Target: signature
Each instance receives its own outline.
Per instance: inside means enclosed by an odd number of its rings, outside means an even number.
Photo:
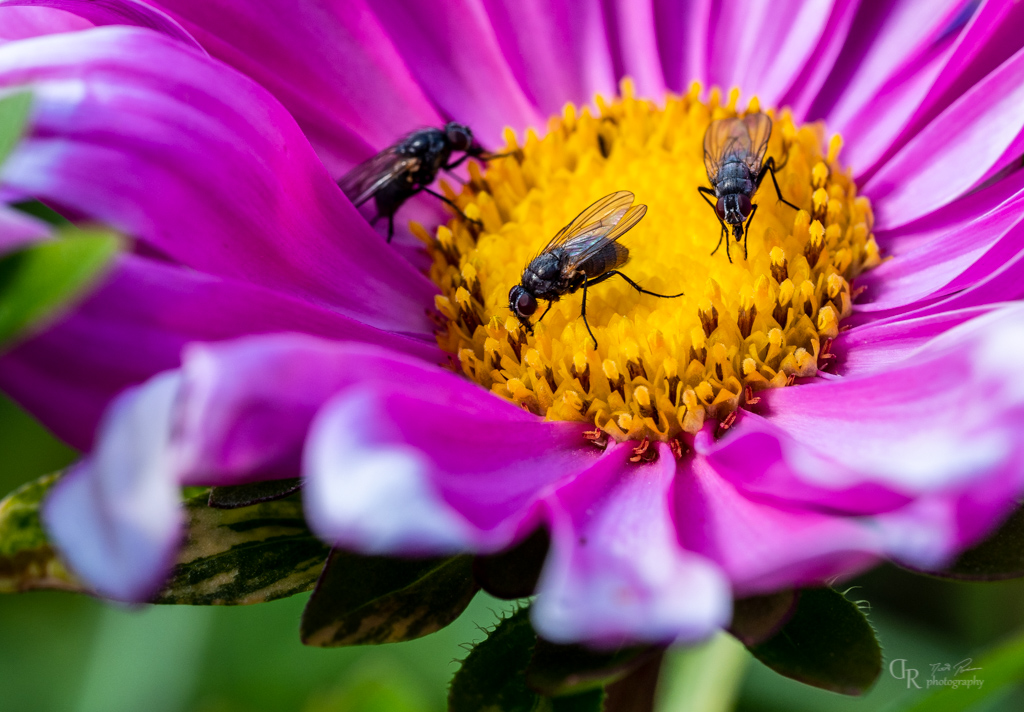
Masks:
[[[970,667],[973,661],[971,658],[967,658],[955,664],[945,663],[933,663],[930,665],[932,674],[932,679],[935,679],[937,673],[942,672],[948,672],[955,676],[959,676],[966,672],[977,671],[981,669],[980,667]]]

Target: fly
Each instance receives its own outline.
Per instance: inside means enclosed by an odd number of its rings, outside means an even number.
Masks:
[[[533,326],[528,319],[537,311],[537,299],[548,300],[548,306],[536,323],[541,321],[556,300],[583,288],[581,317],[597,349],[597,342],[586,318],[586,289],[618,275],[640,293],[662,298],[676,298],[684,294],[664,295],[645,290],[619,270],[629,259],[629,250],[616,241],[643,219],[647,205],[633,205],[635,195],[628,191],[620,191],[604,197],[591,205],[555,235],[543,250],[524,269],[520,283],[512,287],[509,293],[509,307],[524,327],[532,334]]]
[[[741,118],[729,118],[713,121],[706,131],[704,139],[704,161],[708,178],[713,190],[702,186],[697,189],[704,199],[714,209],[722,228],[719,242],[711,254],[715,254],[725,239],[728,259],[731,263],[727,225],[731,226],[736,242],[743,240],[744,259],[748,258],[746,236],[757,207],[751,201],[766,175],[770,174],[779,200],[794,209],[800,209],[783,198],[775,175],[776,167],[773,157],[764,158],[772,129],[771,118],[760,112]],[[708,196],[713,196],[716,200],[713,204]]]
[[[472,131],[464,125],[450,121],[444,128],[426,128],[415,131],[354,168],[337,182],[345,194],[357,207],[374,198],[377,212],[371,224],[385,217],[388,221],[388,243],[394,235],[394,215],[406,201],[420,192],[427,192],[449,205],[464,219],[469,220],[457,205],[429,187],[441,170],[450,171],[462,164],[467,158],[474,157],[484,160],[495,157],[487,154],[482,147],[474,142]],[[453,161],[451,155],[461,151],[461,157]]]

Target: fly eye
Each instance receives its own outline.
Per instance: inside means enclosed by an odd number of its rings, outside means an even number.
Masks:
[[[748,217],[752,209],[752,204],[748,196],[744,194],[740,194],[738,197],[738,206],[740,212],[744,218]]]
[[[719,198],[716,203],[715,207],[715,211],[720,220],[724,221],[726,214],[723,199]]]
[[[468,127],[455,123],[450,123],[446,128],[446,136],[454,149],[460,151],[466,151],[472,144],[472,133]]]
[[[518,298],[516,302],[516,309],[518,313],[528,317],[536,312],[538,305],[536,299],[530,294],[524,291]]]

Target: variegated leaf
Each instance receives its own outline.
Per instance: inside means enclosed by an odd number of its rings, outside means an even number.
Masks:
[[[155,599],[155,603],[202,605],[242,605],[274,600],[310,590],[317,580],[330,550],[307,529],[300,502],[294,501],[276,501],[228,510],[208,507],[206,494],[186,501],[188,521],[187,539],[179,555],[179,561],[167,586]]]
[[[0,593],[10,593],[41,589],[82,590],[80,585],[61,562],[49,542],[40,522],[39,508],[43,498],[60,475],[55,474],[45,476],[19,488],[0,501]]]

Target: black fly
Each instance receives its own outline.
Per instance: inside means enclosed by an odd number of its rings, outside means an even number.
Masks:
[[[524,327],[532,333],[533,325],[528,321],[538,308],[537,299],[548,300],[548,306],[537,322],[541,321],[556,300],[583,288],[581,315],[596,349],[597,342],[586,319],[586,289],[617,275],[641,293],[664,298],[679,297],[683,294],[665,295],[645,290],[617,269],[629,260],[629,250],[616,241],[638,223],[646,213],[647,205],[633,205],[635,195],[628,191],[620,191],[604,197],[587,208],[568,225],[558,232],[541,252],[524,270],[519,284],[512,287],[509,294],[509,306]]]
[[[756,113],[742,118],[730,118],[713,121],[706,131],[704,139],[704,160],[708,178],[713,188],[699,187],[699,191],[706,202],[714,209],[722,228],[719,243],[711,254],[715,254],[725,239],[728,259],[731,263],[727,225],[731,225],[736,242],[743,239],[745,260],[747,256],[746,234],[757,208],[751,201],[766,175],[770,174],[779,200],[794,209],[799,208],[783,198],[775,174],[776,167],[773,157],[764,159],[772,129],[771,119],[765,113]],[[708,196],[717,198],[713,204]]]
[[[373,197],[378,211],[372,222],[386,217],[388,221],[388,243],[392,239],[394,232],[394,215],[407,200],[423,190],[451,206],[462,217],[468,220],[457,205],[441,194],[429,188],[441,170],[453,170],[470,157],[483,159],[492,158],[473,139],[472,131],[466,126],[451,121],[443,128],[428,128],[417,130],[354,168],[339,180],[339,186],[354,205],[360,206]],[[454,161],[450,160],[454,152],[462,152],[463,156]]]

